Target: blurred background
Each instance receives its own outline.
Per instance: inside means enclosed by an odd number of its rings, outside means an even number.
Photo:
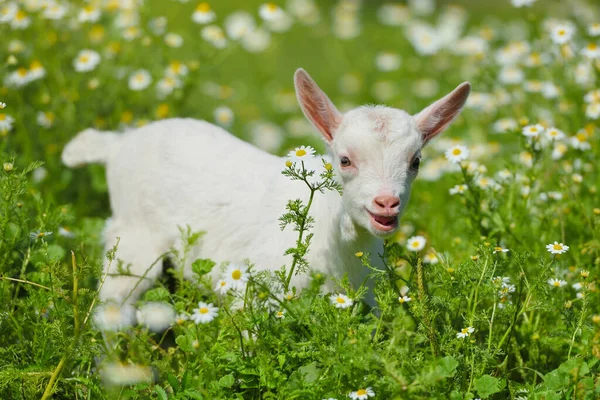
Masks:
[[[32,173],[35,190],[55,204],[73,203],[73,218],[110,216],[103,166],[93,166],[75,170],[66,169],[60,162],[60,152],[68,140],[87,127],[126,132],[154,120],[172,117],[190,117],[208,120],[271,153],[283,154],[299,144],[309,144],[324,152],[323,143],[300,112],[293,90],[292,77],[296,67],[305,68],[342,111],[363,104],[382,103],[415,113],[462,82],[469,79],[474,87],[466,110],[450,130],[428,148],[415,190],[418,206],[408,209],[409,219],[427,227],[431,234],[448,240],[443,221],[428,220],[428,212],[446,203],[453,180],[444,180],[446,171],[454,171],[442,154],[453,143],[469,144],[472,160],[492,160],[489,172],[503,167],[503,160],[514,158],[520,141],[513,133],[529,122],[560,124],[571,135],[584,127],[582,95],[568,97],[569,91],[593,89],[598,72],[591,60],[582,60],[577,50],[595,37],[589,25],[599,21],[596,1],[511,0],[465,1],[416,0],[407,1],[371,0],[284,0],[267,3],[257,0],[225,0],[204,2],[164,0],[139,0],[57,1],[0,1],[0,100],[8,104],[1,112],[11,123],[1,131],[0,146],[21,166],[38,159],[46,163]],[[552,38],[552,28],[566,17],[581,26],[571,44],[557,45]]]

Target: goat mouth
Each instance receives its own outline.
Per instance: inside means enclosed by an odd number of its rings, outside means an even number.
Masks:
[[[367,210],[369,212],[371,219],[371,223],[376,230],[385,232],[389,232],[393,231],[397,228],[398,224],[398,214],[391,215],[385,216],[387,215],[381,215],[375,214]]]

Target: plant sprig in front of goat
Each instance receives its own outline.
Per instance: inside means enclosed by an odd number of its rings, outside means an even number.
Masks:
[[[334,173],[332,165],[322,158],[323,168],[319,175],[320,180],[311,182],[316,172],[306,168],[303,160],[298,163],[287,161],[286,166],[282,174],[293,180],[303,181],[310,190],[309,199],[305,206],[301,199],[289,200],[286,206],[287,211],[279,218],[281,230],[285,229],[289,224],[294,224],[294,230],[298,232],[298,238],[296,242],[296,247],[289,248],[285,251],[285,255],[292,255],[293,259],[292,264],[288,270],[284,269],[281,277],[284,281],[286,293],[289,289],[291,279],[294,273],[304,272],[309,268],[308,263],[304,256],[307,254],[313,234],[311,233],[305,234],[313,227],[314,219],[309,213],[315,194],[318,191],[322,193],[326,190],[335,190],[342,194],[342,187],[334,178]]]

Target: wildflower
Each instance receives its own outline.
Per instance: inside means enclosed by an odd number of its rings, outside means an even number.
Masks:
[[[79,12],[78,17],[79,22],[95,22],[99,20],[101,15],[101,11],[97,8],[92,5],[87,5]]]
[[[131,75],[128,82],[129,88],[134,91],[140,91],[145,89],[149,86],[152,81],[152,78],[149,72],[145,70],[138,70]]]
[[[284,11],[277,5],[273,3],[267,3],[260,6],[259,10],[259,14],[262,19],[269,22],[274,22],[279,20],[285,17]]]
[[[406,243],[406,247],[411,251],[417,252],[422,250],[425,246],[426,245],[426,241],[425,237],[421,236],[414,236],[410,238],[408,238]]]
[[[410,297],[406,296],[400,296],[398,299],[401,304],[408,302],[412,300]]]
[[[230,264],[225,271],[225,279],[233,290],[244,290],[245,285],[249,278],[249,274],[247,266],[239,266],[234,264]]]
[[[16,14],[18,10],[18,8],[17,4],[13,2],[9,2],[9,3],[3,5],[0,9],[0,23],[5,23],[9,22],[13,19]]]
[[[337,308],[343,309],[346,308],[351,307],[353,304],[353,300],[349,298],[349,297],[343,294],[331,294],[330,299],[331,303]]]
[[[217,283],[215,289],[214,289],[218,294],[223,295],[227,293],[231,286],[228,281],[224,279],[220,279]]]
[[[211,44],[215,47],[220,49],[226,47],[227,43],[227,40],[222,29],[215,25],[209,25],[202,29],[201,34],[202,38]]]
[[[175,320],[175,311],[171,305],[163,302],[147,302],[137,310],[137,320],[139,324],[143,325],[151,331],[156,332],[163,332],[172,325]]]
[[[6,107],[6,103],[2,102],[0,102],[0,109],[4,109]]]
[[[543,126],[539,124],[534,124],[536,125],[528,125],[522,128],[522,134],[527,137],[536,137],[545,131]]]
[[[269,32],[265,29],[261,28],[257,28],[249,32],[241,38],[241,43],[243,48],[247,51],[253,53],[259,53],[265,51],[269,46],[271,42],[271,36]]]
[[[52,234],[52,232],[36,231],[30,233],[30,238],[33,240],[35,240],[43,238]],[[6,170],[6,167],[5,168]]]
[[[468,149],[464,146],[460,145],[456,145],[445,152],[445,156],[447,160],[453,163],[459,163],[462,161],[467,159],[469,155],[469,153]]]
[[[464,184],[458,184],[460,185],[455,185],[453,188],[449,189],[449,194],[451,195],[460,194],[464,194],[468,188],[468,186]]]
[[[173,33],[167,33],[164,37],[165,44],[170,47],[174,48],[178,48],[182,46],[183,44],[183,39],[180,35]]]
[[[518,126],[517,121],[511,118],[502,118],[498,120],[493,124],[493,128],[494,132],[499,133],[504,133],[508,131],[512,131],[517,129]]]
[[[163,98],[167,96],[173,92],[177,88],[181,87],[182,83],[177,77],[170,76],[166,76],[157,82],[156,88],[157,90],[157,94],[159,98]]]
[[[288,153],[287,157],[289,158],[293,161],[302,161],[313,158],[315,154],[315,150],[311,147],[309,146],[301,146]]]
[[[574,32],[574,28],[570,25],[562,24],[557,24],[551,31],[551,38],[554,43],[559,44],[564,44],[571,40]]]
[[[495,248],[494,246],[494,252],[493,250],[494,255],[496,253],[502,252],[500,253],[505,253],[509,251],[509,249],[507,249],[500,247],[496,246]]]
[[[433,251],[430,251],[424,255],[423,259],[423,263],[428,264],[436,265],[439,261],[439,259],[437,256]]]
[[[218,314],[218,307],[214,307],[212,303],[208,304],[203,302],[198,302],[198,308],[192,310],[193,314],[189,318],[196,324],[203,324],[211,322]]]
[[[580,273],[581,277],[585,279],[586,278],[588,278],[590,273],[586,270],[582,270]]]
[[[580,291],[583,287],[582,283],[578,282],[577,282],[573,284],[572,283],[572,288],[577,291]]]
[[[281,311],[276,312],[275,317],[279,319],[281,319],[285,318],[285,310],[281,310]]]
[[[468,327],[461,329],[461,331],[456,334],[457,338],[465,338],[475,331],[474,328],[469,326],[470,327]]]
[[[581,54],[585,57],[592,60],[596,59],[600,59],[600,46],[597,45],[599,44],[594,43],[590,43],[581,50]]]
[[[227,127],[231,126],[234,120],[234,114],[230,107],[224,106],[219,106],[214,111],[214,119],[219,125]]]
[[[483,176],[478,178],[477,178],[476,182],[475,182],[478,187],[482,189],[497,189],[500,187],[493,179]]]
[[[184,64],[178,61],[174,61],[170,63],[165,72],[166,77],[167,76],[178,77],[187,75],[189,70],[188,69],[187,65]]]
[[[596,119],[600,118],[600,101],[596,101],[598,102],[593,102],[587,105],[586,108],[586,117],[592,119]]]
[[[253,16],[247,12],[243,11],[238,11],[229,15],[225,20],[224,24],[225,30],[227,34],[230,38],[234,40],[238,40],[242,38],[246,35],[255,30],[255,22]]]
[[[0,113],[0,133],[3,132],[7,132],[11,130],[12,130],[14,119],[13,117],[4,113]]]
[[[387,52],[379,52],[376,57],[376,65],[379,70],[385,72],[399,70],[401,63],[401,59],[399,55],[395,53]]]
[[[566,281],[554,278],[552,278],[547,281],[547,283],[551,286],[555,287],[559,287],[559,288],[564,286],[568,283]]]
[[[75,237],[75,233],[71,232],[69,228],[62,226],[58,228],[58,235],[62,237],[71,238]]]
[[[178,325],[182,325],[187,321],[190,319],[190,315],[184,312],[179,314],[175,317],[174,322]]]
[[[511,4],[516,8],[526,7],[530,7],[536,0],[511,0]]]
[[[37,113],[37,115],[36,120],[39,125],[47,129],[51,128],[54,124],[55,116],[53,112],[49,111],[45,112],[41,111]]]
[[[600,36],[600,23],[593,23],[588,26],[588,34],[593,37],[598,36]]]
[[[8,162],[3,164],[3,169],[7,172],[11,172],[14,168],[13,164]]]
[[[502,68],[499,75],[499,81],[504,84],[517,84],[521,83],[524,79],[525,75],[523,70],[513,65],[509,65]]]
[[[545,132],[546,137],[551,140],[561,140],[565,138],[565,133],[560,130],[554,127],[548,128]]]
[[[134,310],[133,306],[125,304],[126,305],[121,305],[114,303],[106,303],[97,307],[94,312],[93,320],[97,328],[102,331],[117,331],[122,330],[132,325],[134,321]]]
[[[202,24],[206,24],[211,22],[215,20],[216,14],[212,10],[209,4],[204,1],[197,6],[192,15],[192,19],[195,23]]]
[[[73,66],[77,72],[84,72],[91,71],[96,68],[100,61],[100,55],[96,51],[92,50],[87,50],[87,49],[79,52],[78,56],[73,60]]]
[[[375,397],[375,393],[370,386],[365,389],[359,389],[356,391],[351,392],[348,396],[352,399],[355,400],[365,400],[369,398],[367,397]]]
[[[142,382],[151,382],[154,376],[151,367],[137,364],[110,363],[101,367],[100,373],[104,381],[108,384],[117,386],[130,385]]]
[[[11,23],[11,27],[16,30],[17,29],[25,29],[30,26],[31,20],[27,14],[22,10],[18,10],[12,19]]]
[[[568,251],[569,250],[569,246],[562,244],[564,243],[558,243],[556,240],[555,242],[547,245],[546,246],[547,251],[551,253],[552,254],[562,254]]]

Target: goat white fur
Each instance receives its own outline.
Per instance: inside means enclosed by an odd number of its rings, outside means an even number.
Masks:
[[[69,167],[94,162],[105,163],[113,216],[107,224],[104,236],[106,248],[111,249],[120,237],[117,258],[130,265],[130,273],[141,275],[164,253],[181,244],[179,227],[190,226],[193,230],[206,232],[187,259],[210,258],[218,263],[248,260],[255,265],[255,270],[276,270],[285,264],[291,266],[291,256],[283,256],[284,251],[295,244],[297,233],[290,229],[280,232],[278,219],[286,210],[286,201],[298,198],[307,200],[309,192],[303,182],[293,181],[281,174],[286,159],[266,153],[207,122],[189,119],[171,119],[155,122],[124,134],[118,134],[87,129],[76,136],[64,149],[61,159]],[[337,178],[343,186],[343,195],[333,192],[316,195],[310,212],[315,219],[313,240],[307,258],[313,269],[339,279],[346,272],[351,282],[358,287],[369,272],[353,254],[358,251],[370,251],[375,265],[380,266],[376,254],[382,251],[382,239],[396,231],[399,215],[409,198],[411,184],[416,176],[421,148],[432,138],[444,130],[459,113],[469,94],[470,84],[464,83],[414,117],[401,110],[380,106],[363,106],[341,114],[304,70],[298,69],[294,78],[298,100],[306,116],[320,132],[327,143]],[[163,269],[159,261],[136,287],[139,278],[110,274],[101,289],[100,299],[133,303],[151,286]],[[306,286],[309,277],[302,273],[293,277],[292,284],[298,288]],[[318,169],[321,162],[319,156],[308,163],[307,168]],[[184,276],[191,277],[191,265],[184,265]],[[215,283],[220,277],[216,267],[211,276]],[[326,289],[333,290],[333,283],[328,281]],[[374,299],[369,294],[367,301],[372,304]]]

